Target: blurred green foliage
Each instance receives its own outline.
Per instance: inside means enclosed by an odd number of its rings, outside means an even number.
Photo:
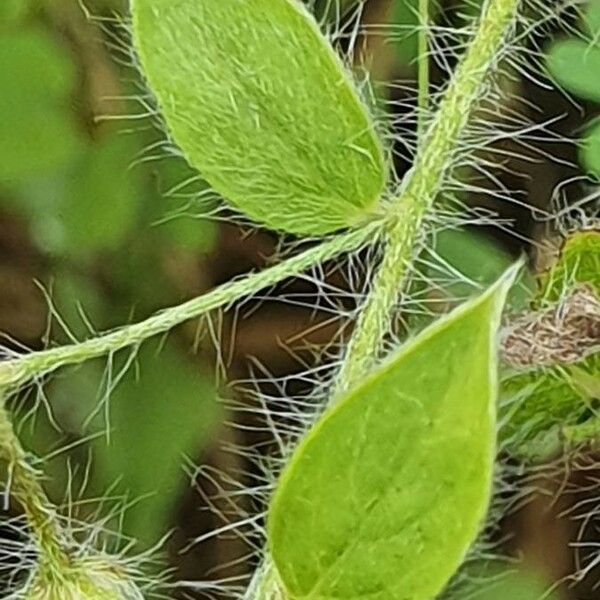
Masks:
[[[569,92],[582,99],[600,104],[600,42],[600,0],[590,0],[582,17],[581,32],[578,37],[573,36],[559,41],[551,46],[547,54],[547,64],[549,71],[559,84]],[[584,166],[596,177],[600,179],[600,122],[594,121],[588,128],[581,142],[581,159]]]
[[[418,42],[420,22],[419,19],[419,0],[395,0],[392,23],[397,31],[394,36],[396,39],[396,51],[400,64],[416,68],[418,57]],[[429,1],[429,18],[433,23],[439,11],[439,4],[434,1]]]
[[[458,277],[448,285],[444,286],[449,296],[453,298],[463,298],[472,295],[475,285],[483,289],[491,285],[514,262],[514,258],[493,239],[471,229],[446,229],[436,237],[435,250],[442,262],[462,276],[462,280]],[[533,276],[527,269],[523,269],[510,292],[507,299],[507,303],[513,311],[526,309],[531,299],[535,285]]]
[[[0,5],[0,23],[5,26],[13,24],[26,16],[29,9],[29,3],[25,0],[4,0]]]
[[[558,600],[558,595],[549,591],[549,587],[540,576],[529,570],[523,570],[511,569],[499,564],[492,564],[484,567],[475,566],[470,568],[471,580],[464,586],[460,596],[466,600]]]
[[[112,395],[110,410],[111,440],[100,439],[94,446],[93,458],[96,471],[96,485],[98,493],[102,493],[106,482],[120,481],[113,492],[126,494],[128,500],[136,502],[125,512],[123,531],[128,535],[146,545],[156,543],[169,529],[173,503],[181,494],[181,483],[185,465],[195,460],[204,440],[209,439],[213,427],[217,424],[219,411],[214,389],[207,375],[182,359],[181,355],[170,345],[158,351],[150,345],[144,348],[138,358],[140,362],[139,376],[131,369]]]
[[[48,33],[37,27],[32,27],[20,31],[5,31],[0,37],[0,88],[2,92],[0,96],[0,181],[20,181],[28,177],[48,173],[64,167],[82,151],[84,144],[69,111],[68,101],[74,87],[75,77],[75,67],[62,49],[57,46]]]
[[[168,216],[182,212],[198,215],[211,206],[199,197],[204,188],[184,162],[165,153],[154,160],[153,144],[165,137],[145,118],[123,126],[97,122],[90,116],[89,101],[101,103],[103,98],[90,99],[89,79],[95,77],[77,40],[101,38],[99,29],[87,22],[77,2],[1,0],[0,11],[0,212],[23,220],[47,268],[44,282],[65,328],[55,318],[51,328],[51,339],[64,344],[71,335],[79,338],[132,320],[131,306],[141,318],[160,307],[182,301],[181,285],[176,288],[165,265],[175,257],[196,262],[214,246],[215,227],[204,219]],[[159,347],[144,348],[118,382],[126,357],[116,357],[113,363],[94,362],[55,379],[46,391],[52,407],[51,415],[40,407],[22,429],[29,447],[41,456],[52,455],[47,465],[49,492],[59,503],[70,486],[74,501],[102,497],[108,492],[131,505],[120,520],[121,531],[146,546],[155,543],[169,528],[174,507],[185,485],[184,456],[194,461],[210,438],[219,414],[214,385],[202,367],[202,359],[184,354],[175,343],[167,340]],[[118,68],[108,48],[99,43],[95,51],[110,70],[111,84],[124,98],[139,94],[139,77],[131,68]],[[108,16],[124,2],[86,2],[91,13]],[[120,101],[125,114],[140,111],[134,102]],[[181,194],[167,195],[170,188],[190,179]],[[116,21],[107,23],[111,36],[123,35]],[[78,485],[86,479],[86,489],[78,492]],[[198,283],[188,282],[192,294]]]

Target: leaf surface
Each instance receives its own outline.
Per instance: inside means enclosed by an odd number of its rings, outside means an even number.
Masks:
[[[558,260],[540,279],[540,288],[539,299],[543,304],[547,304],[558,301],[571,291],[579,284],[586,284],[592,286],[600,295],[600,231],[593,229],[589,229],[575,232],[564,240]]]
[[[186,456],[194,456],[208,441],[219,418],[219,409],[214,388],[207,377],[198,374],[197,370],[185,363],[172,347],[167,346],[157,355],[151,348],[141,350],[141,375],[138,382],[132,369],[111,397],[110,420],[111,429],[110,445],[103,439],[98,441],[94,449],[96,470],[94,482],[101,491],[111,487],[136,502],[127,510],[122,525],[123,532],[147,547],[157,542],[170,525],[171,512],[179,496],[185,488],[185,472]]]
[[[556,43],[550,50],[547,57],[548,68],[558,83],[579,97],[596,102],[600,102],[600,84],[597,77],[590,75],[600,73],[600,47],[593,47],[586,41],[575,39],[569,39]]]
[[[582,141],[581,150],[580,152],[583,165],[587,168],[590,173],[594,175],[598,179],[600,179],[600,123],[596,123],[590,127]]]
[[[502,306],[516,270],[511,268],[502,279],[481,296],[467,303],[430,326],[335,405],[306,437],[283,475],[271,507],[268,528],[270,548],[282,581],[291,598],[318,600],[369,598],[375,600],[427,600],[438,594],[461,563],[479,531],[488,506],[495,455],[497,378],[496,335]]]
[[[35,28],[19,31],[6,31],[0,37],[0,173],[0,183],[20,181],[33,177],[48,174],[67,165],[82,148],[82,140],[74,125],[69,108],[69,97],[75,82],[75,72],[68,56],[45,31]]]
[[[323,234],[361,222],[374,210],[385,183],[384,156],[372,122],[347,72],[309,13],[298,1],[282,0],[135,0],[133,7],[134,40],[143,70],[159,104],[171,134],[190,162],[221,195],[249,217],[273,229],[300,234]]]

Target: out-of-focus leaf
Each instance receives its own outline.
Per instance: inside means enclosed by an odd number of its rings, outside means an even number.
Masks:
[[[393,17],[394,33],[397,55],[399,60],[402,64],[416,66],[416,62],[418,58],[418,33],[420,24],[418,10],[419,12],[419,0],[395,0]],[[429,1],[429,22],[432,23],[436,18],[440,8],[439,2],[435,1]]]
[[[470,573],[469,582],[463,586],[459,597],[471,600],[558,600],[557,594],[548,593],[549,585],[544,583],[542,579],[534,573],[524,570],[510,570],[505,567],[486,567],[481,573]]]
[[[383,150],[372,121],[349,76],[312,17],[299,2],[287,0],[190,0],[174,3],[169,0],[136,0],[133,4],[134,39],[142,67],[172,134],[189,161],[218,192],[248,216],[272,228],[292,233],[320,235],[367,220],[376,209],[387,177]]]
[[[331,22],[336,22],[341,18],[342,18],[351,10],[359,5],[360,0],[336,0],[332,2],[331,0],[310,0],[306,3],[309,8],[320,21]]]
[[[394,17],[393,21],[396,27],[395,35],[397,36],[396,44],[397,54],[400,61],[406,65],[413,65],[418,57],[418,28],[419,24],[418,9],[419,0],[396,0],[394,10]]]
[[[471,230],[456,229],[442,231],[436,236],[435,245],[435,251],[446,261],[459,270],[467,278],[483,285],[490,284],[497,279],[502,272],[511,264],[512,259],[500,246],[489,239]]]
[[[583,164],[596,178],[600,179],[600,123],[596,123],[587,131],[586,135],[582,141],[581,154],[581,160]]]
[[[584,36],[588,39],[572,38],[560,41],[553,45],[547,54],[547,65],[550,72],[557,81],[569,91],[584,99],[600,102],[600,80],[592,74],[600,73],[600,0],[590,0],[586,5],[586,9],[582,16]],[[580,153],[582,165],[593,175],[600,178],[600,125],[596,124],[589,129],[582,139]]]
[[[119,480],[116,492],[123,492],[132,500],[140,500],[124,514],[123,531],[144,545],[155,543],[168,528],[170,514],[185,484],[185,456],[194,457],[206,442],[219,413],[214,386],[206,376],[202,375],[182,358],[170,345],[157,352],[153,347],[144,347],[139,358],[139,379],[133,367],[113,394],[110,403],[110,421],[111,433],[109,441],[101,440],[95,445],[96,485],[100,493]]]
[[[297,449],[280,481],[271,506],[268,523],[269,544],[279,575],[291,598],[312,600],[373,598],[384,599],[429,600],[438,594],[463,560],[483,521],[489,501],[495,456],[495,412],[497,388],[496,339],[502,307],[515,274],[512,268],[496,285],[430,326],[345,396],[317,423]]]
[[[78,339],[84,339],[96,334],[108,325],[103,321],[106,310],[105,298],[102,297],[100,286],[89,274],[79,273],[67,270],[57,270],[55,274],[56,280],[52,287],[52,294],[53,302],[63,322],[67,325],[69,332]],[[54,326],[53,331],[53,339],[57,342],[68,343],[67,339]]]
[[[13,193],[18,200],[12,200],[12,207],[28,217],[32,236],[40,248],[52,255],[75,257],[85,259],[101,251],[117,250],[136,223],[136,217],[140,210],[141,190],[141,171],[129,167],[137,149],[136,142],[127,136],[113,134],[94,144],[81,148],[77,156],[73,157],[68,165],[51,176],[34,178],[14,186]],[[147,202],[157,204],[153,197]],[[151,223],[143,223],[149,229]]]
[[[0,110],[0,182],[12,181],[62,168],[81,148],[81,142],[68,107],[68,99],[74,84],[74,68],[65,52],[44,31],[35,29],[26,31],[7,32],[0,36]]]
[[[592,43],[600,47],[600,0],[589,0],[587,3],[587,9],[584,16],[584,23],[587,31],[590,35]]]
[[[155,204],[155,218],[158,232],[168,244],[184,251],[197,252],[208,252],[214,245],[216,239],[217,227],[207,216],[219,205],[215,197],[206,195],[208,186],[186,162],[177,157],[168,157],[170,159],[161,161],[157,184],[160,201]]]
[[[40,109],[32,109],[26,114],[13,114],[9,122],[0,126],[0,182],[13,181],[64,166],[76,153],[79,146],[75,132],[69,121],[57,112]],[[6,115],[13,112],[5,106],[0,106],[0,120],[6,121]]]
[[[191,204],[188,211],[183,211],[179,210],[163,220],[159,226],[159,230],[172,245],[183,250],[198,252],[209,252],[215,245],[217,230],[214,224],[202,218],[202,212],[196,212]]]
[[[550,72],[560,85],[579,97],[600,103],[600,83],[597,77],[590,74],[600,73],[600,47],[591,47],[589,43],[576,39],[566,39],[553,45],[547,55],[547,65]]]
[[[459,277],[448,277],[447,272],[447,266],[431,267],[428,276],[436,281],[439,277],[438,270],[444,272],[449,283],[440,280],[439,285],[450,298],[462,298],[473,293],[474,283],[483,286],[489,286],[504,272],[513,261],[512,257],[504,251],[502,247],[491,239],[472,230],[462,229],[451,229],[443,231],[436,235],[435,244],[435,252],[445,264],[450,266],[464,278],[462,282]],[[530,301],[534,287],[534,282],[528,270],[523,269],[508,296],[507,303],[513,310],[522,308]]]
[[[90,147],[73,166],[71,174],[67,182],[65,193],[58,206],[58,214],[63,230],[63,234],[55,251],[69,255],[80,254],[85,255],[96,251],[116,249],[133,226],[141,198],[139,171],[129,166],[136,150],[135,141],[125,135],[115,134]]]
[[[34,416],[26,412],[27,420],[19,426],[19,436],[23,445],[34,455],[44,458],[45,490],[55,504],[63,504],[66,492],[75,494],[75,499],[79,500],[78,491],[82,477],[76,477],[72,481],[68,480],[74,469],[80,476],[85,472],[89,459],[88,446],[85,440],[90,431],[83,426],[97,406],[102,376],[102,364],[98,361],[91,361],[69,372],[67,376],[56,378],[45,392],[49,400],[48,406],[39,406]]]
[[[0,27],[12,24],[12,23],[17,22],[25,16],[29,9],[29,2],[26,0],[3,0],[0,3]]]
[[[560,450],[563,444],[562,433],[565,429],[585,422],[587,418],[592,417],[591,406],[598,399],[591,394],[592,389],[591,381],[598,382],[600,371],[600,355],[594,355],[577,364],[549,369],[540,369],[528,372],[515,372],[505,374],[501,387],[500,412],[501,421],[500,436],[501,446],[514,455],[518,455],[536,461],[545,460]]]

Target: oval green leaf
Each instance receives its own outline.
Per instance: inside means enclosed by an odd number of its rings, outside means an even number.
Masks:
[[[497,332],[501,310],[517,269],[512,268],[491,289],[430,326],[366,379],[360,386],[339,400],[305,438],[282,477],[271,506],[268,523],[269,546],[284,587],[292,599],[429,600],[440,592],[462,561],[480,529],[489,502],[496,445]]]
[[[382,149],[370,118],[342,64],[306,9],[295,0],[137,0],[133,1],[133,29],[135,45],[144,74],[157,99],[170,133],[189,161],[216,191],[250,218],[273,229],[298,234],[318,235],[363,222],[373,212],[385,184],[385,164]]]

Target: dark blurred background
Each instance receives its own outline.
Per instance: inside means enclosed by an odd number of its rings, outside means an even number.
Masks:
[[[196,173],[166,147],[165,138],[143,97],[144,91],[128,50],[126,1],[116,0],[0,0],[0,333],[8,350],[36,349],[81,338],[144,317],[158,309],[188,299],[249,270],[264,266],[277,247],[277,235],[199,217],[213,208]],[[230,508],[220,493],[230,477],[251,486],[259,480],[251,462],[234,448],[258,447],[267,455],[271,448],[253,411],[232,411],[220,398],[251,408],[256,400],[224,382],[247,378],[258,363],[275,378],[297,373],[314,359],[310,348],[327,343],[340,331],[340,323],[314,307],[317,290],[307,281],[285,282],[286,292],[304,299],[298,303],[256,302],[205,323],[188,323],[136,353],[93,362],[58,375],[15,399],[14,408],[25,445],[45,460],[46,487],[54,502],[71,507],[83,521],[113,515],[106,523],[137,542],[137,552],[154,546],[167,531],[174,531],[161,548],[177,577],[188,580],[242,576],[250,567],[247,542],[230,534],[187,547],[189,541],[223,525]],[[505,518],[499,537],[505,552],[522,559],[528,573],[547,583],[561,581],[555,598],[585,600],[599,598],[600,571],[590,568],[580,583],[568,576],[582,572],[573,543],[583,538],[588,548],[600,542],[594,523],[595,459],[591,454],[539,478],[529,503]],[[439,252],[480,281],[492,279],[512,257],[526,251],[534,267],[543,258],[538,249],[557,237],[551,222],[533,218],[530,208],[494,203],[487,196],[464,196],[466,204],[493,209],[514,224],[515,236],[493,228],[441,236]],[[562,204],[577,203],[591,186],[576,179],[594,167],[582,163],[575,146],[542,141],[527,151],[508,140],[501,147],[513,156],[496,175],[508,188],[521,190],[524,205],[547,210],[559,182],[572,179],[563,189]],[[363,24],[378,24],[360,42],[354,59],[381,81],[415,79],[416,38],[407,27],[416,23],[413,0],[368,0],[362,18]],[[565,136],[580,136],[597,110],[589,99],[575,102],[553,89],[545,89],[517,75],[506,81],[512,108],[539,122],[561,116],[553,128]],[[431,8],[437,22],[461,27],[477,12],[478,4],[449,0]],[[535,599],[537,586],[518,578],[496,591],[482,589],[478,599]],[[397,88],[388,93],[399,123],[404,123],[412,101],[409,94]],[[196,465],[204,465],[204,473],[225,473],[225,484],[197,478]],[[534,42],[542,49],[567,34],[551,30]],[[433,82],[442,84],[447,74],[432,63]],[[398,148],[397,170],[400,176],[410,165]],[[327,21],[326,1],[312,6]],[[578,515],[592,515],[582,532]],[[544,160],[539,152],[551,152],[559,160]],[[588,75],[600,88],[600,72]],[[248,502],[241,512],[261,508]],[[579,26],[574,13],[569,23]],[[190,592],[192,598],[210,597]]]

